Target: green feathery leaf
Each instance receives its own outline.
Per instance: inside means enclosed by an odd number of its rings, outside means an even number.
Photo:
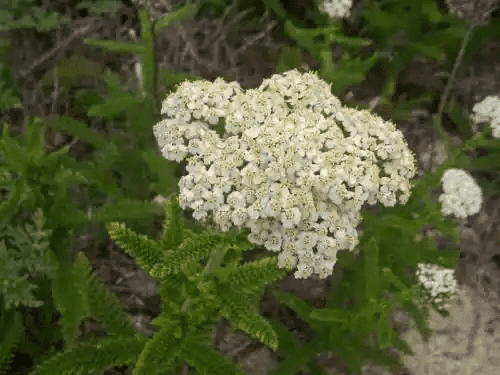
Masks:
[[[56,306],[61,313],[60,324],[66,347],[70,348],[74,347],[79,325],[85,314],[85,304],[83,295],[79,293],[70,263],[59,263],[56,273],[56,277],[52,283],[52,292]]]
[[[162,239],[164,245],[166,249],[172,249],[176,248],[183,242],[184,236],[184,229],[183,218],[180,206],[177,197],[172,199],[165,202],[165,214],[166,216]]]
[[[78,266],[74,270],[76,280],[83,280],[86,274],[88,276],[84,285],[85,306],[86,306],[90,315],[100,321],[110,336],[123,337],[130,337],[135,336],[136,332],[129,319],[123,309],[121,302],[118,297],[108,290],[108,288],[91,273],[92,269],[87,259],[83,253],[79,253]]]
[[[48,360],[37,366],[31,375],[56,375],[93,374],[101,374],[107,369],[117,366],[125,365],[133,367],[139,356],[149,338],[136,335],[134,337],[126,338],[107,338],[103,340],[94,340],[80,344],[68,351],[62,353],[58,353]]]
[[[255,298],[251,298],[248,294],[241,291],[235,288],[229,287],[227,293],[222,294],[223,303],[220,311],[222,316],[229,320],[234,329],[240,329],[246,332],[250,335],[256,338],[276,351],[278,346],[278,338],[270,323],[263,319],[257,310]]]
[[[222,355],[211,348],[210,336],[205,332],[197,332],[186,336],[183,342],[183,357],[185,361],[194,367],[195,367],[199,374],[213,375],[226,374],[243,375],[244,371],[227,358],[223,357]]]
[[[116,222],[106,223],[106,225],[108,232],[111,238],[116,241],[125,252],[135,258],[138,265],[148,273],[150,273],[151,269],[161,261],[162,254],[164,250],[157,241],[151,240],[146,236],[135,233],[133,230],[126,228],[125,224]]]
[[[287,272],[277,267],[277,259],[274,257],[266,257],[250,263],[246,263],[227,272],[226,278],[230,284],[244,288],[250,288],[251,290],[262,291],[265,286],[279,279],[285,275]]]
[[[12,309],[8,311],[2,311],[0,319],[0,374],[3,373],[2,368],[8,365],[13,356],[13,352],[17,345],[21,342],[25,332],[21,314],[16,310]],[[0,311],[4,309],[0,307]]]
[[[174,336],[175,325],[179,322],[173,321],[169,324],[163,325],[161,330],[157,331],[154,335],[153,338],[148,341],[139,357],[136,365],[134,369],[134,375],[147,375],[154,374],[159,368],[167,368],[175,365],[179,356],[181,349],[181,341]]]

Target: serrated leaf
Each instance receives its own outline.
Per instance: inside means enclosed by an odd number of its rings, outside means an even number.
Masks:
[[[106,203],[106,204],[95,209],[92,216],[92,220],[100,222],[115,221],[113,220],[119,221],[144,217],[147,218],[152,214],[161,215],[163,212],[163,208],[155,203],[146,201],[140,201],[127,198],[123,198],[115,202]]]

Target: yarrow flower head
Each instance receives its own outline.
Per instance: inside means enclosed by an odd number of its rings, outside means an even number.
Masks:
[[[475,104],[473,108],[473,112],[472,119],[476,124],[482,122],[490,122],[492,130],[492,136],[495,138],[500,138],[500,98],[497,96],[488,96],[480,102]]]
[[[465,171],[458,169],[451,168],[451,169],[446,170],[441,179],[443,187],[443,193],[439,198],[439,200],[442,204],[441,212],[445,215],[453,214],[462,219],[475,214],[479,212],[482,202],[482,191],[473,178]]]
[[[426,264],[419,264],[416,273],[418,280],[418,287],[421,295],[418,303],[427,303],[432,301],[440,308],[450,309],[450,302],[457,296],[457,281],[454,274],[454,270],[440,267],[436,265]]]
[[[324,0],[322,4],[319,5],[319,10],[324,13],[328,14],[330,18],[334,19],[338,18],[339,19],[345,18],[349,16],[352,5],[352,0]]]
[[[279,267],[297,268],[295,278],[306,278],[315,273],[322,279],[332,273],[338,251],[344,249],[353,250],[359,242],[356,229],[361,216],[359,212],[364,203],[374,204],[378,201],[387,206],[406,203],[410,195],[410,179],[416,174],[415,159],[399,130],[392,124],[366,111],[343,107],[338,99],[331,94],[331,87],[311,72],[305,74],[293,70],[264,80],[260,87],[243,92],[237,83],[227,83],[219,78],[212,83],[207,81],[183,82],[163,102],[162,113],[168,116],[152,129],[165,158],[178,161],[189,155],[187,170],[189,175],[181,177],[179,202],[182,209],[194,209],[193,217],[204,221],[209,218],[224,232],[234,226],[250,228],[249,241],[281,254],[278,258]],[[212,127],[222,122],[226,131],[222,138]]]

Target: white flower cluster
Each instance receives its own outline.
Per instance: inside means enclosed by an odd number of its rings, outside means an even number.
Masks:
[[[415,174],[415,160],[401,133],[393,124],[365,111],[343,107],[338,99],[331,94],[331,87],[312,73],[303,73],[293,70],[264,80],[259,88],[243,92],[237,83],[227,83],[219,78],[213,83],[206,81],[184,82],[163,101],[162,113],[170,116],[154,126],[154,134],[165,158],[180,161],[189,153],[193,155],[186,168],[189,174],[181,178],[179,202],[183,209],[189,207],[194,210],[193,217],[198,220],[212,219],[223,232],[234,226],[250,228],[249,240],[272,251],[281,252],[278,257],[278,267],[297,268],[295,278],[306,278],[315,273],[324,278],[332,273],[338,249],[353,249],[359,243],[356,228],[360,219],[359,211],[364,203],[374,204],[378,201],[387,206],[406,203],[410,195],[410,180]],[[223,139],[208,126],[219,124],[223,120],[226,133]],[[386,176],[380,177],[379,165]]]
[[[475,214],[479,212],[482,202],[482,191],[475,181],[468,173],[463,170],[451,168],[451,169],[446,170],[441,179],[444,193],[439,198],[439,200],[442,204],[441,212],[445,215],[453,214],[462,219]]]
[[[424,292],[419,302],[422,303],[426,303],[432,301],[441,308],[442,307],[449,309],[450,305],[449,304],[457,294],[457,282],[454,274],[455,270],[440,267],[436,265],[426,264],[419,264],[416,273],[421,291]]]
[[[352,0],[324,0],[324,2],[318,7],[321,12],[328,14],[329,17],[333,19],[337,18],[340,19],[345,18],[349,16],[352,5]]]
[[[500,98],[497,96],[489,96],[480,102],[474,105],[473,110],[474,113],[471,117],[475,123],[484,122],[490,122],[492,129],[492,136],[495,138],[500,138]]]

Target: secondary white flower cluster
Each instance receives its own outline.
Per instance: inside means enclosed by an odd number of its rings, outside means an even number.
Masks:
[[[472,118],[475,123],[484,122],[490,122],[492,129],[492,136],[495,138],[500,138],[500,98],[497,96],[489,96],[480,102],[474,105]]]
[[[349,16],[352,5],[352,0],[324,0],[324,2],[318,7],[321,12],[328,14],[330,18],[334,19],[335,18],[341,19]]]
[[[432,301],[441,308],[442,307],[449,309],[450,305],[449,304],[457,294],[457,282],[454,274],[455,270],[440,267],[436,265],[428,264],[419,264],[416,273],[418,280],[420,289],[423,293],[419,302],[422,303],[427,303]]]
[[[181,161],[187,154],[191,154],[186,168],[189,174],[180,178],[180,207],[194,209],[193,217],[198,220],[212,219],[223,232],[234,226],[250,228],[249,241],[279,253],[278,266],[292,269],[297,266],[296,278],[306,278],[314,273],[323,279],[332,273],[338,251],[342,249],[353,250],[359,242],[356,229],[360,219],[359,211],[364,203],[374,204],[378,201],[387,206],[406,203],[410,195],[410,180],[415,174],[415,159],[402,134],[394,125],[366,111],[343,107],[338,99],[331,94],[331,86],[312,73],[303,73],[293,70],[264,80],[259,88],[243,92],[237,83],[227,83],[219,78],[213,83],[207,81],[183,82],[163,101],[162,114],[170,116],[154,126],[154,133],[164,157],[171,160]],[[227,133],[221,138],[210,126],[223,124]],[[385,175],[381,177],[379,165]]]
[[[479,212],[482,202],[482,193],[481,189],[470,175],[463,170],[452,168],[445,171],[441,179],[444,193],[439,198],[439,200],[442,204],[441,212],[445,215],[453,214],[459,218],[465,218]]]

